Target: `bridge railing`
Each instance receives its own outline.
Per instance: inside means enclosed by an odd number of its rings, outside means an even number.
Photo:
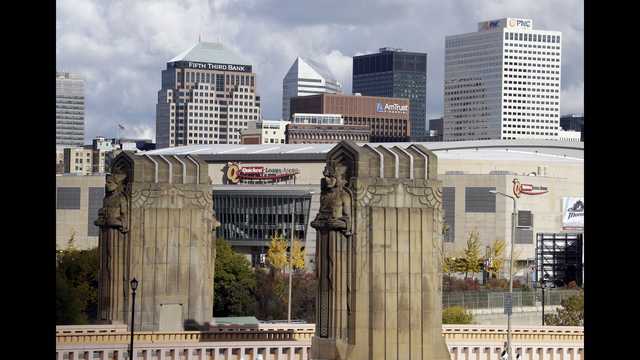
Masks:
[[[307,360],[311,345],[311,340],[315,333],[315,324],[261,324],[259,325],[217,325],[210,331],[142,332],[134,332],[135,358],[165,360],[255,360],[258,354],[265,360]],[[128,354],[131,333],[122,330],[122,326],[90,326],[70,327],[58,326],[56,330],[56,359],[89,359],[96,358],[106,360],[124,359]],[[515,353],[520,353],[524,360],[539,360],[560,358],[584,359],[584,327],[532,326],[512,326],[512,344]],[[479,360],[498,359],[507,338],[507,325],[442,325],[442,333],[451,355],[451,359],[458,360],[475,359]]]

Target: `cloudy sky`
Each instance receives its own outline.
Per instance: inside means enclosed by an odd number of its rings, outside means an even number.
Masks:
[[[296,0],[56,0],[56,69],[82,75],[86,81],[86,113],[85,144],[89,144],[98,135],[109,137],[118,136],[118,124],[125,126],[120,137],[155,139],[155,108],[162,72],[169,60],[197,42],[200,34],[203,41],[215,42],[217,38],[253,66],[261,99],[262,117],[273,121],[281,117],[282,79],[299,55],[328,65],[343,86],[345,94],[351,94],[352,56],[378,52],[383,46],[402,47],[408,52],[427,52],[427,119],[443,117],[444,36],[476,32],[478,22],[510,17],[532,19],[534,30],[562,31],[561,114],[582,114],[584,107],[584,0],[542,0],[530,1],[486,0],[324,0],[320,1]]]

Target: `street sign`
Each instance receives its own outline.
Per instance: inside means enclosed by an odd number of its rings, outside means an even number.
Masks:
[[[504,296],[504,314],[511,315],[512,313],[512,308],[513,300],[512,293],[505,293]]]

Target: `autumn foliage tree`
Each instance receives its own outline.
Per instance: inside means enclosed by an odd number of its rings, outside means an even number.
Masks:
[[[266,257],[267,263],[272,265],[276,270],[282,270],[289,267],[289,255],[287,250],[290,244],[284,239],[282,233],[279,235],[276,229],[274,236],[270,237],[271,241],[268,245],[268,252]],[[292,267],[297,270],[301,270],[305,268],[305,263],[306,249],[302,250],[302,241],[298,239],[294,238],[291,245],[291,249],[293,260]]]
[[[473,276],[474,273],[481,272],[483,264],[481,255],[480,255],[482,244],[480,238],[480,234],[476,228],[469,232],[469,238],[467,239],[466,246],[462,252],[460,267],[461,272],[465,274],[465,278],[469,276]]]

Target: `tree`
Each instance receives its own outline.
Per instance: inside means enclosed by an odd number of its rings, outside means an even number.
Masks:
[[[254,301],[249,307],[256,318],[263,320],[276,320],[285,319],[287,312],[287,308],[283,300],[285,292],[284,280],[277,270],[271,264],[268,270],[264,270],[259,268],[255,269],[253,276],[256,282],[256,287],[254,293]]]
[[[497,236],[492,245],[493,269],[493,273],[497,275],[504,271],[508,271],[507,269],[503,269],[506,264],[506,258],[505,260],[507,245],[508,245],[505,239],[499,239]],[[513,271],[513,275],[526,268],[526,264],[524,265],[517,265],[517,260],[523,251],[522,249],[516,250],[514,247],[514,255],[511,263]]]
[[[294,238],[293,240],[293,244],[291,248],[292,256],[293,258],[292,267],[297,270],[304,270],[305,266],[306,249],[302,251],[302,241],[298,239]]]
[[[76,289],[72,286],[58,273],[56,273],[56,321],[56,325],[78,325],[87,323],[87,316],[82,311],[84,306],[78,295]]]
[[[278,235],[277,229],[272,237],[270,237],[272,241],[268,245],[268,253],[266,259],[268,264],[272,264],[277,270],[282,270],[289,267],[289,255],[287,252],[289,245],[287,241],[283,239],[283,234]],[[292,266],[294,269],[301,270],[305,268],[305,263],[306,249],[302,251],[302,241],[298,239],[294,238],[291,248],[291,252],[293,253],[293,261]]]
[[[454,253],[453,250],[453,245],[449,245],[451,246],[448,246],[448,254],[446,253],[444,254],[443,273],[444,274],[448,275],[450,277],[453,273],[457,272],[457,270]]]
[[[272,241],[268,245],[268,252],[266,258],[267,266],[272,265],[276,270],[281,270],[288,267],[289,265],[287,253],[287,246],[286,242],[283,238],[281,233],[279,237],[276,229],[274,236],[270,237]]]
[[[465,308],[458,306],[454,306],[446,308],[442,312],[442,324],[477,324],[475,317],[471,312]]]
[[[314,273],[306,273],[302,272],[294,275],[292,279],[292,318],[305,320],[308,323],[315,323],[315,319],[317,292],[317,279]]]
[[[557,314],[545,314],[545,324],[552,326],[584,326],[584,296],[574,295],[561,301],[562,308],[558,309]]]
[[[469,239],[467,239],[466,247],[463,250],[461,258],[461,272],[465,274],[465,279],[469,275],[473,276],[475,272],[476,273],[482,271],[482,266],[483,262],[480,253],[482,245],[480,239],[480,235],[476,227],[475,229],[469,232]]]
[[[251,275],[252,273],[249,260],[245,256],[235,253],[228,241],[223,238],[218,238],[216,241],[216,251],[214,285],[214,305],[213,310],[214,316],[222,317],[233,316],[244,316],[249,314],[248,305],[253,302],[252,294],[256,286],[255,278]]]
[[[493,264],[493,268],[492,272],[496,277],[501,272],[505,262],[505,252],[507,247],[507,243],[505,239],[501,239],[497,237],[492,243],[491,250],[491,255]]]
[[[97,297],[99,272],[98,247],[86,250],[77,250],[74,244],[75,238],[75,231],[71,228],[70,237],[67,246],[63,249],[56,243],[56,298],[57,296],[56,306],[62,306],[59,311],[66,314],[63,318],[67,321],[75,321],[75,324],[85,324],[92,321],[96,318],[97,308]],[[72,315],[70,314],[77,311],[79,314]],[[77,299],[71,301],[72,296]]]

